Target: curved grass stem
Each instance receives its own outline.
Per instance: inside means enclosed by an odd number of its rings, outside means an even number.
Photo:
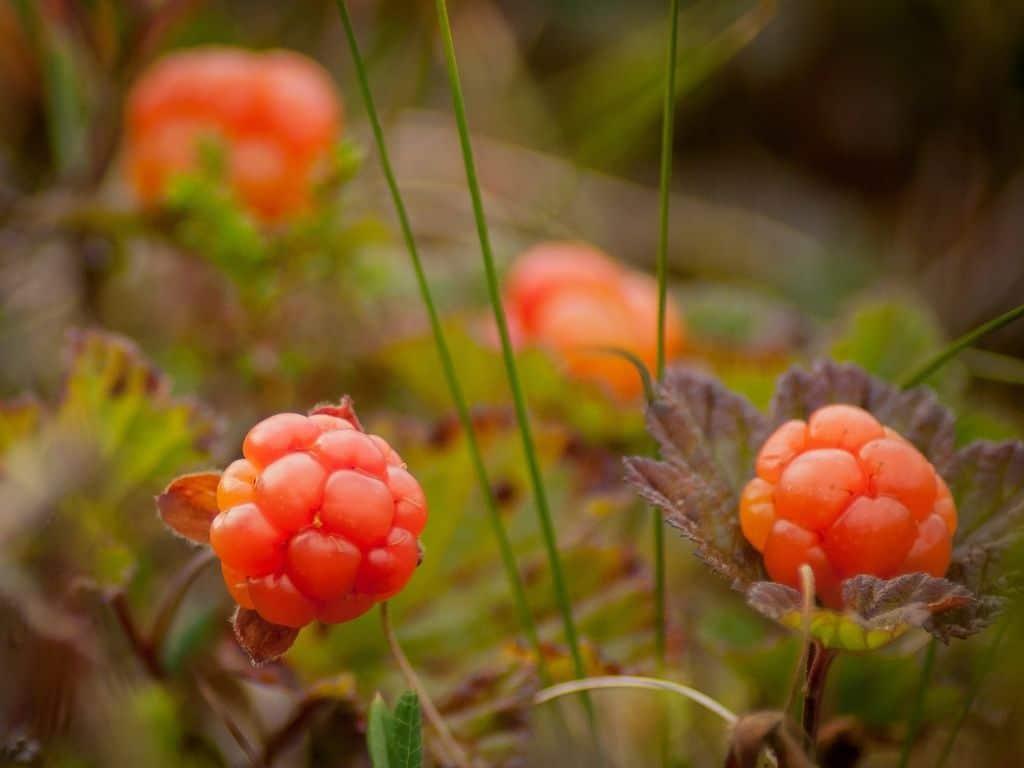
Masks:
[[[466,440],[467,447],[513,598],[521,627],[537,658],[539,672],[545,683],[550,679],[513,550],[498,508],[468,407],[419,253],[406,207],[396,179],[366,69],[345,0],[337,0],[337,5],[350,50],[362,97],[372,129],[380,163],[393,202],[403,238],[415,275],[420,295],[425,308],[444,377],[456,409]]]
[[[975,328],[952,342],[923,364],[915,371],[906,377],[902,383],[903,388],[919,385],[960,352],[988,334],[996,331],[1024,316],[1024,303],[1005,313]]]
[[[465,751],[455,739],[415,670],[404,653],[391,624],[388,605],[387,601],[380,603],[381,625],[393,657],[408,685],[417,695],[426,718],[436,732],[445,755],[445,761],[462,768],[471,768],[471,763]]]
[[[436,0],[436,9],[442,39],[457,129],[482,257],[488,292],[500,338],[503,361],[516,415],[556,598],[576,678],[584,677],[585,669],[558,547],[550,508],[533,439],[527,407],[517,368],[502,300],[475,164],[451,25],[446,0]]]
[[[704,693],[691,687],[661,679],[636,676],[621,675],[586,678],[559,684],[540,691],[534,697],[534,704],[542,704],[567,695],[588,691],[606,689],[647,689],[664,691],[681,695],[717,715],[728,725],[734,725],[738,718],[734,713],[716,700]]]

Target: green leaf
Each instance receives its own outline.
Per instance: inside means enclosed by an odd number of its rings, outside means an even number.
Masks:
[[[367,742],[373,768],[392,768],[389,746],[389,735],[391,715],[379,692],[372,701],[369,712],[369,720],[367,732]]]
[[[944,613],[978,606],[978,599],[963,585],[922,573],[913,573],[886,580],[866,575],[855,576],[843,582],[844,611],[813,608],[808,617],[811,635],[828,647],[852,651],[873,650],[889,643],[913,628],[922,628],[945,640],[950,634],[934,622]],[[773,582],[757,582],[747,592],[748,604],[762,614],[794,630],[801,630],[804,620],[802,595],[793,588]]]
[[[830,350],[832,357],[839,361],[856,363],[870,373],[892,383],[901,381],[921,364],[944,346],[945,340],[937,319],[923,306],[909,298],[875,298],[859,304],[844,320],[842,330],[831,343]],[[946,369],[932,383],[945,390],[950,389],[960,377],[955,367]]]
[[[419,701],[415,691],[406,691],[401,695],[396,703],[390,722],[388,749],[391,768],[419,768],[422,764],[422,721]]]
[[[823,360],[817,362],[808,370],[793,367],[779,379],[771,407],[771,422],[774,427],[790,419],[805,419],[814,411],[827,404],[844,403],[855,405],[872,413],[879,421],[896,430],[913,443],[940,471],[953,456],[955,433],[953,416],[950,411],[940,404],[934,393],[923,387],[904,390],[871,375],[856,365]]]
[[[745,399],[729,391],[716,380],[702,373],[679,367],[669,370],[654,402],[648,409],[648,428],[659,444],[664,462],[642,457],[626,458],[627,479],[645,499],[662,510],[666,520],[696,545],[698,556],[715,571],[732,582],[734,588],[742,590],[762,576],[760,557],[743,536],[738,519],[738,495],[743,485],[752,474],[756,452],[767,435],[767,419]]]

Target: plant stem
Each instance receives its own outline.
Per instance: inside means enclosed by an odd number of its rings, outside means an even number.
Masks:
[[[1024,315],[1024,303],[1005,313],[975,328],[952,342],[921,366],[904,380],[902,384],[904,388],[915,386],[920,384],[961,351],[986,335],[1002,328]]]
[[[816,639],[810,645],[807,656],[805,682],[803,693],[802,726],[808,752],[813,756],[817,742],[817,736],[820,720],[822,701],[829,669],[836,656],[836,652],[827,648]]]
[[[907,731],[901,751],[898,768],[906,768],[909,762],[911,752],[922,717],[925,693],[930,683],[937,649],[937,641],[933,637],[928,646],[911,708],[911,712],[908,720]]]
[[[424,714],[436,732],[446,754],[446,759],[460,768],[470,768],[470,761],[464,750],[455,739],[416,672],[401,648],[390,621],[388,602],[380,603],[381,624],[391,652],[406,682],[418,695]]]
[[[658,293],[656,371],[658,380],[663,378],[665,366],[665,332],[667,301],[667,256],[669,236],[669,212],[674,130],[676,66],[678,39],[679,0],[669,0],[669,31],[667,48],[661,143],[659,195],[659,232],[656,262]],[[666,575],[664,523],[660,511],[652,507],[654,561],[655,565],[655,644],[657,665],[660,673],[665,673],[667,622],[666,615]]]
[[[554,590],[573,664],[575,676],[580,679],[586,674],[560,557],[550,509],[533,440],[527,408],[517,369],[500,291],[469,133],[464,100],[450,21],[445,0],[436,0],[436,7],[445,55],[455,117],[481,252],[488,291],[500,339],[504,364],[517,418],[538,516],[551,572]]]
[[[980,691],[982,684],[995,665],[999,649],[1010,624],[1010,620],[1004,619],[997,632],[982,661],[980,668],[977,673],[964,700],[961,710],[953,727],[950,731],[944,744],[936,768],[944,768],[950,756],[958,734],[967,718]]]
[[[469,453],[514,600],[522,629],[534,651],[542,680],[547,683],[550,679],[545,660],[510,541],[501,517],[474,428],[471,414],[466,401],[420,256],[405,204],[398,185],[369,83],[366,66],[361,53],[345,0],[336,1],[348,42],[362,97],[372,129],[382,170],[388,186],[428,319],[443,373],[465,435]]]

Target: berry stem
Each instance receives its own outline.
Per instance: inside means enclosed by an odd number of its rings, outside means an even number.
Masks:
[[[585,668],[572,612],[572,608],[560,558],[549,504],[532,435],[526,403],[518,373],[503,304],[474,160],[453,37],[446,0],[436,0],[436,9],[442,38],[455,117],[481,252],[488,291],[500,339],[505,370],[512,396],[533,491],[538,516],[551,572],[555,595],[562,619],[565,636],[572,657],[574,673],[577,678],[585,677]],[[588,697],[586,701],[588,712],[592,711]]]
[[[803,692],[802,726],[808,753],[813,757],[816,745],[823,696],[829,669],[838,652],[826,648],[823,644],[816,640],[809,646],[806,664],[805,682]]]
[[[975,328],[952,342],[904,379],[901,385],[905,388],[919,385],[960,352],[988,334],[998,330],[1011,323],[1024,315],[1024,303]]]
[[[420,256],[405,204],[396,179],[364,63],[345,0],[336,1],[351,53],[362,97],[372,129],[382,170],[387,183],[429,322],[443,373],[466,438],[467,446],[517,610],[520,625],[535,653],[541,678],[546,682],[550,680],[539,638],[509,538],[497,504],[475,432],[471,415],[458,376]]]
[[[386,601],[380,604],[381,625],[393,657],[408,685],[418,696],[426,718],[437,733],[445,755],[445,761],[462,768],[470,768],[470,761],[464,750],[455,739],[440,713],[437,709],[418,675],[402,650],[390,620],[388,602]]]

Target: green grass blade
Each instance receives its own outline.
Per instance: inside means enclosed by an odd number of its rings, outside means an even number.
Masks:
[[[405,204],[398,186],[371,89],[364,60],[360,51],[346,3],[342,0],[336,0],[357,75],[361,93],[372,129],[380,162],[394,205],[403,237],[413,268],[422,300],[426,309],[432,333],[444,376],[465,435],[469,452],[492,527],[523,631],[537,656],[539,669],[543,678],[548,676],[535,624],[532,617],[514,555],[492,488],[470,414],[419,253]]]
[[[378,692],[372,701],[369,712],[367,731],[367,744],[370,755],[372,768],[391,768],[388,747],[388,735],[390,714],[385,703]]]
[[[912,703],[907,725],[907,732],[902,747],[898,767],[907,768],[913,746],[922,718],[926,691],[930,684],[937,648],[937,641],[933,638],[929,643],[922,666],[921,673]]]
[[[445,0],[436,0],[437,15],[441,32],[455,116],[481,251],[489,296],[498,329],[506,372],[521,435],[536,506],[566,640],[570,650],[575,676],[581,678],[586,674],[560,557],[558,552],[554,526],[535,448],[526,404],[519,378],[502,301],[474,160],[450,21]]]
[[[975,328],[952,342],[926,362],[904,380],[903,387],[911,387],[920,384],[960,352],[988,334],[996,331],[1024,316],[1024,303],[1005,313]]]
[[[944,768],[949,758],[959,732],[968,717],[984,681],[995,666],[997,660],[999,656],[999,649],[1011,623],[1009,619],[1004,619],[997,632],[983,659],[980,667],[969,689],[955,723],[950,730],[935,768]]]
[[[669,231],[670,188],[674,131],[676,64],[677,57],[679,4],[678,0],[670,0],[668,44],[665,65],[665,84],[663,101],[659,193],[659,229],[656,265],[658,293],[656,375],[659,380],[663,377],[665,366],[665,331],[667,300],[667,258]],[[655,635],[656,657],[659,667],[664,668],[666,652],[666,576],[664,526],[659,509],[652,509],[655,570]]]

